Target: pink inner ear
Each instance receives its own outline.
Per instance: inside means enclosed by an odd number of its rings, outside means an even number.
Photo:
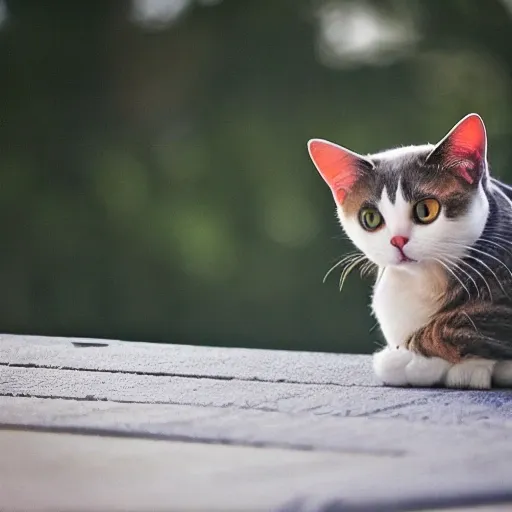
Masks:
[[[474,180],[469,171],[483,159],[485,158],[486,148],[486,134],[485,127],[481,118],[475,114],[471,114],[458,123],[447,136],[447,159],[457,162],[457,170],[462,177],[471,184]]]
[[[480,117],[474,114],[462,120],[454,129],[450,136],[450,144],[456,152],[457,151],[461,152],[464,154],[470,153],[475,154],[475,157],[482,158],[485,150],[486,138],[485,128]]]
[[[357,178],[358,164],[360,157],[354,153],[330,142],[317,139],[309,141],[308,146],[310,156],[319,172],[330,188],[336,200],[341,204],[344,200],[347,193],[353,185]]]

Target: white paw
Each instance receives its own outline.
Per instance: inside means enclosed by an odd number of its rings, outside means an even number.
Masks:
[[[451,365],[451,364],[444,360],[439,358],[427,358],[418,354],[411,352],[404,348],[395,348],[387,347],[381,351],[374,354],[373,359],[373,366],[375,374],[384,384],[392,386],[402,386],[429,387],[442,382]]]
[[[412,360],[406,367],[406,374],[409,385],[417,387],[429,387],[443,383],[444,379],[452,364],[445,360],[437,357],[428,358],[418,354],[414,354]]]
[[[412,358],[412,353],[405,349],[387,347],[373,355],[373,368],[376,375],[384,384],[392,386],[404,386],[408,385],[405,368]]]
[[[472,359],[461,363],[453,365],[448,372],[446,376],[445,383],[446,387],[455,388],[488,389],[490,389],[492,384],[492,375],[494,366],[497,362],[483,359]]]
[[[494,367],[492,378],[493,382],[496,386],[503,387],[512,387],[512,361],[498,361]]]

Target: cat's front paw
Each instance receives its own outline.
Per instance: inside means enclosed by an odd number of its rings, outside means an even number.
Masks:
[[[442,383],[451,365],[451,364],[444,360],[436,357],[428,358],[401,347],[395,348],[387,347],[373,355],[373,366],[376,376],[385,384],[391,386],[399,386],[430,387]]]
[[[482,359],[473,359],[453,365],[448,372],[446,376],[445,383],[446,387],[452,388],[469,389],[490,389],[492,385],[493,370],[496,363],[495,361]]]
[[[398,347],[394,348],[388,346],[373,355],[373,367],[375,375],[385,384],[391,386],[407,386],[408,384],[405,368],[412,361],[412,353],[406,349]]]
[[[431,387],[437,385],[442,385],[445,378],[452,365],[452,364],[445,360],[437,357],[425,357],[417,353],[413,353],[413,358],[406,368],[406,373],[407,379],[410,385],[416,387]]]

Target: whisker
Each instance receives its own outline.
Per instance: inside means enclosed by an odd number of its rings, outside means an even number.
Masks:
[[[457,259],[460,263],[465,265],[475,272],[482,280],[484,283],[489,293],[490,298],[492,301],[492,290],[487,280],[483,274],[472,265],[468,262],[460,258]],[[481,260],[475,259],[473,256],[471,259],[478,261],[480,261]]]
[[[374,343],[378,348],[383,349],[387,346],[387,343],[383,342],[379,340],[375,340]],[[375,328],[378,324],[375,324],[377,325],[373,327]]]
[[[458,243],[452,242],[452,244],[464,249],[468,251],[473,251],[496,261],[506,269],[512,278],[512,272],[506,264],[501,260],[495,256],[479,249],[473,247]],[[502,283],[498,278],[495,272],[481,259],[475,256],[470,254],[466,254],[465,257],[473,260],[477,262],[488,270],[493,276],[500,287],[504,294],[508,297],[508,294],[505,290]],[[484,276],[477,271],[473,266],[471,266],[461,258],[458,258],[458,261],[467,265],[480,275],[484,281],[489,291],[492,301],[492,296],[491,289],[487,280],[485,280]]]
[[[335,235],[330,238],[337,240],[341,240],[352,241],[349,236],[343,235]]]
[[[377,267],[377,277],[375,282],[375,286],[377,286],[380,281],[381,280],[385,270],[386,270],[386,267]]]
[[[449,266],[449,265],[445,263],[441,260],[437,258],[432,258],[439,263],[450,272],[461,285],[467,293],[469,298],[471,298],[471,295],[469,290],[462,281],[456,274]]]
[[[506,243],[512,246],[512,241],[509,240],[499,235],[495,234],[492,235],[492,236],[497,239],[504,243]]]
[[[480,250],[473,247],[467,247],[468,250],[471,250],[493,259],[502,265],[509,273],[512,278],[512,272],[505,263],[498,258],[490,254]]]
[[[362,256],[362,253],[358,251],[350,253],[349,253],[331,267],[326,274],[323,279],[323,283],[325,283],[328,277],[332,272],[335,269],[339,266],[360,256]]]
[[[512,201],[505,192],[503,192],[499,186],[495,184],[492,184],[492,188],[502,196],[508,203],[510,208],[512,209]]]
[[[474,322],[471,318],[466,311],[462,311],[463,315],[466,316],[466,317],[472,325],[476,332],[479,333],[479,332]]]
[[[342,290],[344,283],[350,272],[366,259],[364,255],[362,255],[357,258],[347,263],[342,272],[340,276],[339,287],[340,291]]]
[[[376,266],[372,261],[368,260],[362,267],[361,272],[361,277],[365,277],[373,271],[375,266]]]
[[[375,322],[375,324],[370,328],[369,333],[371,333],[379,326],[379,322]],[[381,341],[379,346],[383,347],[384,345]],[[376,341],[375,343],[377,343]]]
[[[364,261],[366,260],[366,256],[363,255],[354,261],[348,264],[343,271],[340,278],[340,288],[339,286],[340,292],[342,289],[345,281],[348,276],[352,270]]]
[[[507,294],[502,285],[494,271],[484,262],[482,260],[471,255],[467,255],[466,257],[471,259],[479,263],[483,266],[488,269],[490,273],[491,273],[502,290],[505,294],[506,296]],[[492,296],[490,287],[488,283],[482,275],[482,278],[486,284],[490,294],[492,301]],[[476,269],[472,268],[476,271]]]
[[[486,243],[489,243],[499,248],[508,253],[512,256],[512,252],[496,242],[493,242],[495,241],[484,238],[483,238],[478,239]]]
[[[464,263],[467,265],[473,270],[478,273],[472,266],[465,262],[459,259],[454,260],[447,256],[444,256],[445,260],[447,260],[447,262],[451,264],[470,279],[474,285],[476,290],[477,290],[477,297],[480,297],[480,290],[474,278],[466,271],[457,264],[457,261],[461,261],[459,262]],[[480,274],[483,280],[485,278]]]

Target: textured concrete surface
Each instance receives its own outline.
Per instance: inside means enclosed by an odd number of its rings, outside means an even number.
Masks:
[[[377,385],[366,356],[247,349],[185,346],[181,345],[166,345],[104,340],[92,340],[55,338],[0,335],[0,363],[23,366],[36,366],[41,368],[72,369],[189,377],[211,377],[219,379],[255,380],[274,382],[329,383],[348,386],[359,385]]]
[[[342,454],[323,451],[305,451],[220,445],[117,438],[0,430],[0,451],[3,461],[0,467],[0,496],[2,500],[2,510],[89,512],[120,511],[155,512],[173,510],[188,511],[231,512],[274,509],[276,501],[286,501],[289,495],[322,491],[328,494],[333,487],[341,484],[339,475],[344,474],[347,485],[356,484],[364,478],[379,478],[387,467],[386,458],[377,456],[362,457],[350,453]],[[349,495],[344,502],[345,510],[361,508]],[[289,509],[290,505],[285,503],[283,510]],[[302,509],[307,504],[306,500],[301,503]]]
[[[339,469],[358,462],[352,454],[341,455],[322,452],[285,450],[172,442],[159,442],[138,439],[130,440],[103,437],[5,431],[0,433],[0,451],[3,461],[0,467],[0,494],[4,510],[46,510],[76,512],[132,511],[145,512],[169,511],[171,503],[174,510],[191,511],[205,510],[222,512],[248,510],[269,510],[279,501],[283,501],[299,487],[305,488],[326,484]],[[366,465],[372,464],[372,458],[367,458]],[[308,475],[308,468],[313,469],[312,476]]]
[[[200,467],[217,482],[210,488],[190,470],[175,480],[180,490],[195,485],[205,490],[200,493],[175,492],[163,484],[155,491],[160,509],[148,498],[137,510],[209,510],[343,511],[348,510],[425,510],[482,505],[493,511],[503,502],[512,509],[512,393],[508,391],[453,391],[442,389],[395,389],[382,387],[373,379],[369,357],[217,348],[153,345],[100,340],[77,340],[0,336],[0,426],[17,432],[0,431],[0,442],[12,456],[0,458],[0,510],[3,496],[15,496],[8,505],[16,502],[15,485],[32,486],[20,469],[19,479],[3,479],[16,457],[15,442],[4,437],[20,435],[19,429],[130,437],[124,440],[101,437],[105,460],[97,460],[96,470],[106,473],[101,481],[112,479],[121,460],[108,455],[115,445],[124,453],[142,446],[161,446],[161,461],[157,449],[148,448],[151,457],[143,464],[154,469],[154,478],[133,469],[118,482],[127,489],[157,489],[143,482],[162,482],[161,474],[179,472],[181,467]],[[57,447],[61,438],[68,451],[49,450],[38,433],[25,433],[37,437],[29,442],[17,441],[23,463],[43,466],[50,453],[56,465],[65,467],[69,479],[76,472],[80,480],[90,461],[68,455],[74,442],[86,447],[94,438],[59,434],[51,438]],[[88,510],[116,510],[116,503],[122,503],[120,486],[110,486],[110,491],[92,492],[100,480],[93,478],[89,494],[107,500],[90,502]],[[43,496],[35,504],[19,501],[22,510],[43,510]],[[57,472],[45,488],[57,489],[63,477]],[[231,477],[214,479],[226,469]],[[219,461],[230,460],[229,470]]]

